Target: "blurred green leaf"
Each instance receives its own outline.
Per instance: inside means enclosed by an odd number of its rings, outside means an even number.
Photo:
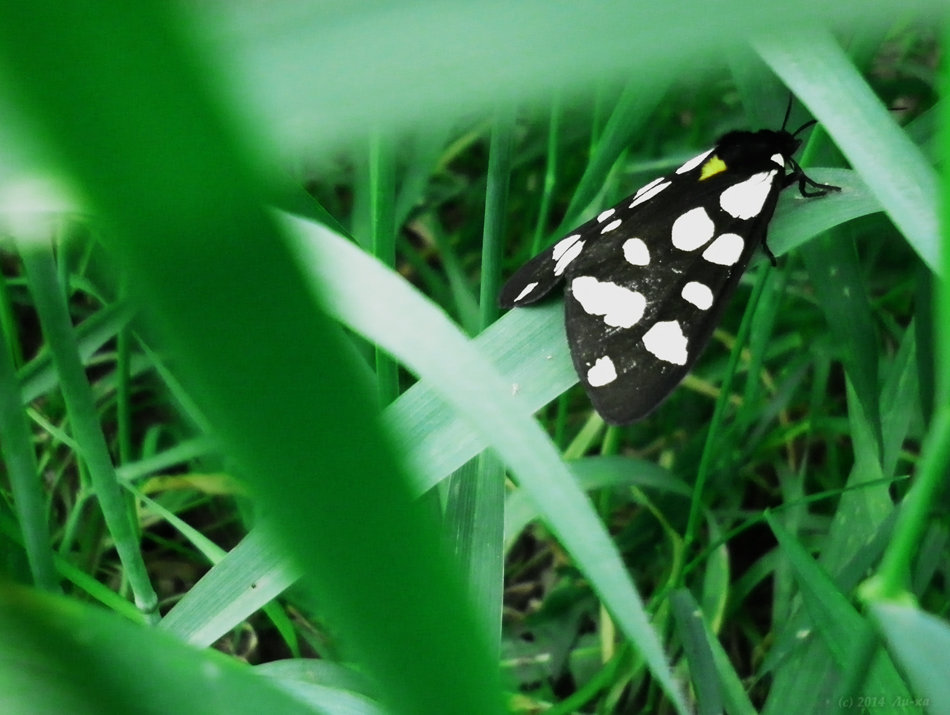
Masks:
[[[726,48],[746,45],[750,37],[769,36],[777,28],[800,27],[803,19],[851,30],[859,24],[875,25],[891,22],[891,13],[871,13],[862,0],[800,0],[795,3],[751,4],[745,0],[719,0],[715,13],[698,0],[670,0],[664,3],[558,4],[537,0],[508,3],[496,0],[475,4],[456,2],[429,3],[412,0],[394,5],[374,0],[356,3],[286,4],[265,6],[250,2],[209,5],[199,7],[220,52],[237,69],[234,91],[256,110],[260,124],[273,130],[288,148],[322,147],[364,137],[381,116],[393,129],[423,127],[436,118],[460,118],[494,105],[499,96],[516,96],[526,104],[541,101],[561,89],[572,99],[587,94],[596,82],[626,82],[634,70],[640,87],[666,87],[684,72],[698,78]],[[939,0],[924,0],[919,11],[936,14],[941,7]]]
[[[950,629],[946,621],[919,610],[891,603],[875,603],[869,608],[877,626],[883,635],[890,651],[914,688],[905,701],[895,697],[894,702],[904,708],[943,714],[950,713],[950,682],[947,677],[950,667]]]
[[[0,711],[7,713],[71,713],[76,715],[106,713],[149,713],[160,715],[171,713],[313,713],[312,709],[280,691],[274,683],[253,673],[250,667],[212,650],[199,651],[155,630],[132,624],[113,614],[63,598],[46,596],[4,583],[0,587],[0,630],[3,634],[0,674]]]
[[[214,79],[165,2],[144,2],[131,6],[101,2],[94,13],[87,8],[42,1],[27,7],[0,9],[0,65],[11,90],[34,117],[37,134],[48,138],[104,223],[103,237],[158,329],[178,373],[213,428],[223,451],[239,464],[267,520],[320,596],[321,604],[361,662],[379,680],[384,701],[397,712],[440,713],[449,700],[478,715],[501,709],[497,664],[484,647],[460,583],[440,547],[435,526],[412,500],[394,456],[373,417],[373,403],[338,331],[320,311],[271,215],[263,209],[263,180],[248,149],[250,141],[220,109],[208,84]]]

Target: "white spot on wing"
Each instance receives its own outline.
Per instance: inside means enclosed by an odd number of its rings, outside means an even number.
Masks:
[[[552,256],[555,261],[559,260],[562,255],[575,243],[580,239],[580,234],[573,234],[562,239],[552,248]]]
[[[770,156],[771,160],[779,166],[783,168],[785,167],[785,157],[781,153],[777,153]]]
[[[684,213],[674,221],[671,232],[672,243],[676,248],[686,251],[692,251],[706,244],[713,236],[715,229],[714,224],[703,207],[698,207]]]
[[[711,149],[692,158],[679,167],[675,172],[677,174],[683,174],[688,172],[700,165],[712,153],[713,149]]]
[[[688,343],[678,321],[662,321],[654,324],[643,336],[643,342],[648,351],[659,359],[673,364],[682,365],[686,364],[688,357],[687,347]]]
[[[704,259],[712,263],[725,266],[732,266],[738,261],[741,256],[744,246],[744,241],[742,237],[733,233],[727,233],[719,236],[706,248],[702,255]]]
[[[600,213],[597,217],[597,222],[601,223],[615,213],[615,208],[610,208]]]
[[[622,222],[621,219],[615,219],[601,229],[601,234],[605,234],[609,232],[614,230],[621,225]]]
[[[625,241],[622,247],[625,260],[632,265],[643,266],[649,265],[650,261],[650,256],[648,248],[644,241],[638,238],[632,238]]]
[[[532,282],[527,284],[517,296],[514,300],[515,304],[520,301],[525,297],[531,293],[537,286],[539,282]]]
[[[685,284],[681,292],[681,297],[701,310],[707,310],[711,307],[714,297],[712,292],[707,285],[695,281],[691,281]]]
[[[589,315],[603,316],[604,324],[614,327],[630,328],[642,318],[647,302],[643,295],[608,281],[602,282],[591,276],[578,276],[571,281],[571,289],[573,297]]]
[[[773,186],[776,170],[754,174],[749,178],[724,190],[720,197],[720,206],[733,217],[741,219],[749,219],[759,214]]]
[[[560,276],[571,262],[580,254],[584,246],[584,241],[575,241],[558,258],[553,271],[555,276]]]
[[[604,356],[597,359],[594,364],[587,372],[587,383],[593,387],[599,387],[610,383],[617,379],[617,374],[615,366],[612,360],[608,356]]]
[[[635,192],[634,197],[638,197],[654,188],[656,186],[664,181],[664,177],[658,177],[647,184],[641,187]]]
[[[638,191],[628,208],[632,208],[652,198],[671,185],[671,181],[664,181],[661,177]]]

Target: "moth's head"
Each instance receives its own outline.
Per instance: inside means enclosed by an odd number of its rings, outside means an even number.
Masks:
[[[748,171],[757,171],[776,166],[784,168],[786,163],[800,146],[800,140],[785,130],[764,130],[754,131],[733,131],[721,137],[716,146],[715,153],[730,169]]]

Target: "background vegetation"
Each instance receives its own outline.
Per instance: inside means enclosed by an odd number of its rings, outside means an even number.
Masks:
[[[950,257],[936,219],[950,192],[936,177],[947,147],[939,5],[794,2],[765,8],[747,2],[632,4],[295,3],[73,4],[41,0],[23,8],[0,8],[0,216],[2,223],[0,430],[4,469],[0,507],[0,711],[9,712],[619,713],[624,712],[950,712],[947,527],[943,508],[950,450],[950,295],[942,282]],[[784,195],[768,238],[780,267],[753,266],[693,375],[647,421],[607,430],[574,383],[558,302],[498,317],[495,299],[502,278],[562,232],[688,158],[731,128],[778,126],[790,91],[796,99],[792,125],[819,118],[801,158],[812,178],[844,189],[819,201]]]

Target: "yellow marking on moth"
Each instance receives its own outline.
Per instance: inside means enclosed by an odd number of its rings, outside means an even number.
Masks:
[[[712,155],[703,165],[699,180],[701,181],[724,171],[728,169],[726,165],[717,155]]]

